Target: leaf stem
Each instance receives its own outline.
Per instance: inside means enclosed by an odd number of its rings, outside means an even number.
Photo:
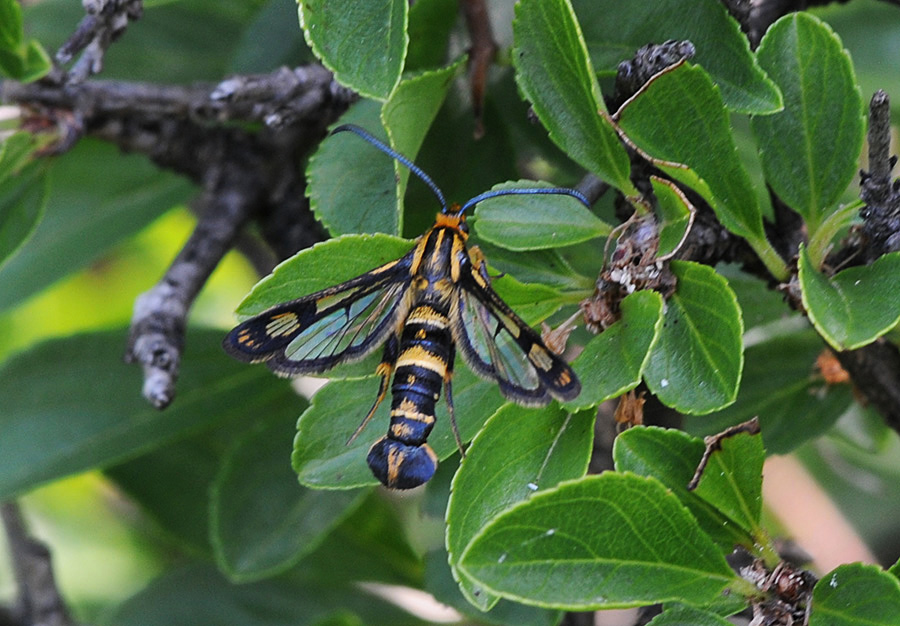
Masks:
[[[814,229],[810,226],[810,237],[807,249],[815,267],[820,267],[827,253],[832,240],[839,230],[848,224],[864,204],[863,200],[857,200],[831,213]]]
[[[757,254],[767,269],[776,280],[784,281],[788,278],[789,274],[788,268],[784,261],[768,241],[765,237],[754,238],[746,240]]]

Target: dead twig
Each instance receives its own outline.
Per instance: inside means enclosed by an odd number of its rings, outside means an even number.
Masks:
[[[10,558],[18,587],[16,608],[0,616],[0,624],[52,626],[74,626],[75,622],[71,618],[64,601],[57,587],[53,573],[50,553],[45,545],[28,534],[20,509],[15,502],[9,501],[0,505],[0,512],[7,540]]]

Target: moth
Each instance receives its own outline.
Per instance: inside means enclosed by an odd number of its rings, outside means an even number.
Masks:
[[[237,325],[224,339],[224,350],[244,362],[263,362],[278,375],[320,374],[339,364],[357,361],[383,346],[383,356],[376,370],[381,380],[376,400],[350,441],[362,431],[390,390],[392,396],[389,431],[370,447],[366,460],[375,477],[389,488],[408,489],[423,484],[433,476],[439,461],[426,440],[435,422],[435,407],[443,387],[457,444],[463,449],[456,427],[451,384],[456,350],[475,373],[497,383],[504,397],[526,406],[543,406],[553,398],[564,401],[577,397],[581,385],[570,366],[546,346],[539,335],[516,315],[492,288],[486,262],[477,246],[467,247],[469,232],[464,213],[485,199],[503,195],[563,194],[589,204],[578,191],[565,188],[517,188],[492,190],[478,195],[462,205],[448,205],[438,186],[415,164],[356,125],[342,125],[332,133],[351,131],[411,170],[433,191],[442,207],[432,227],[416,240],[408,254],[342,283],[274,307]]]

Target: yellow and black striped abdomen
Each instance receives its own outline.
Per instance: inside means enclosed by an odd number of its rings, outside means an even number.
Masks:
[[[367,461],[375,476],[389,487],[403,489],[415,487],[430,479],[437,467],[437,456],[425,442],[435,423],[435,405],[439,398],[453,353],[452,337],[447,314],[440,305],[419,304],[410,311],[401,334],[399,353],[396,363],[391,391],[392,397],[389,433],[373,445],[368,454]]]

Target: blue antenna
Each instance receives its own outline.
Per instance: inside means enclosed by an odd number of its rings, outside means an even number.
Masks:
[[[573,197],[590,209],[590,203],[582,193],[574,189],[568,188],[542,188],[513,188],[492,190],[480,194],[469,200],[458,210],[457,214],[461,214],[478,203],[487,199],[507,195],[567,195]]]
[[[408,158],[394,150],[362,128],[353,124],[344,124],[334,129],[331,134],[348,131],[358,135],[372,145],[401,163],[422,180],[433,192],[439,201],[444,214],[449,214],[449,209],[443,193],[428,175]],[[462,215],[466,210],[487,199],[507,195],[567,195],[573,197],[590,209],[590,203],[582,193],[574,189],[568,188],[513,188],[493,190],[482,193],[467,201],[454,215]]]
[[[433,192],[436,196],[442,208],[442,213],[448,213],[448,208],[445,198],[441,190],[426,173],[409,159],[391,148],[379,140],[362,128],[353,124],[344,124],[334,129],[331,134],[347,131],[352,132],[359,136],[380,150],[398,161],[405,166],[425,183]]]

